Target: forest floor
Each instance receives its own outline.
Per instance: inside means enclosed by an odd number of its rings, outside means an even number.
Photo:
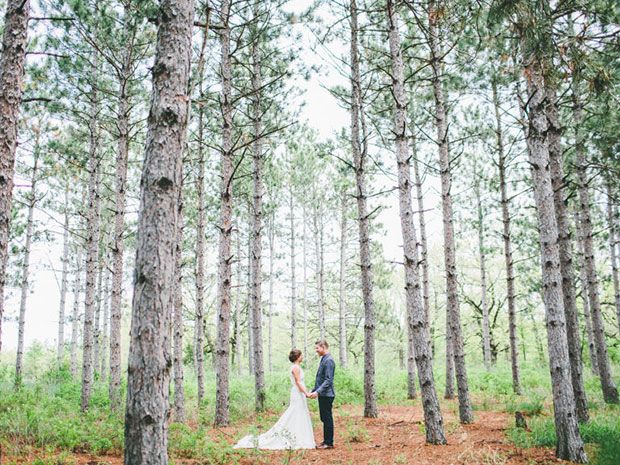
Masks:
[[[424,443],[423,414],[420,405],[381,405],[378,419],[363,418],[363,405],[339,405],[334,410],[336,438],[334,450],[235,452],[221,456],[215,463],[220,464],[320,464],[346,465],[351,464],[380,465],[406,464],[425,465],[521,465],[569,463],[555,458],[553,449],[540,447],[532,448],[518,448],[507,439],[507,432],[514,419],[504,411],[475,411],[475,423],[468,425],[459,425],[456,400],[447,403],[451,408],[442,410],[448,442],[448,446],[431,446]],[[76,453],[48,451],[38,449],[22,450],[21,455],[9,455],[6,448],[0,463],[13,465],[29,463],[40,465],[72,464],[77,465],[118,465],[123,463],[122,451],[100,456]],[[225,428],[207,430],[214,441],[230,452],[230,447],[241,434],[245,433],[254,419],[249,418],[245,423]],[[322,441],[322,425],[314,411],[312,414],[317,442]],[[200,464],[213,462],[179,457],[174,457],[174,464]],[[273,417],[277,418],[278,412],[266,412]]]

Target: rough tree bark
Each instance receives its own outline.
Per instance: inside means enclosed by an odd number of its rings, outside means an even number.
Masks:
[[[65,316],[66,298],[68,290],[68,272],[69,250],[69,229],[70,225],[69,216],[69,189],[65,187],[64,210],[63,245],[62,262],[62,273],[59,312],[58,333],[57,344],[57,361],[58,369],[60,369],[63,362],[64,342],[65,320]]]
[[[194,335],[196,359],[197,399],[198,407],[200,408],[204,395],[204,287],[205,289],[204,278],[205,220],[205,189],[204,182],[205,162],[203,142],[203,129],[204,107],[200,104],[198,112],[198,172],[196,181],[198,198],[197,210],[198,214],[196,233],[196,260],[195,264],[196,288],[196,305],[195,314]],[[201,96],[202,101],[202,85],[199,84]]]
[[[252,147],[254,165],[253,174],[253,201],[251,269],[252,276],[251,303],[251,310],[253,314],[254,359],[255,395],[255,411],[260,412],[265,409],[266,389],[265,385],[262,328],[262,227],[263,207],[262,203],[263,191],[263,145],[261,135],[262,131],[261,90],[262,83],[261,72],[260,40],[257,32],[252,45],[252,104],[253,134],[254,140]],[[259,2],[255,2],[254,7],[254,21],[259,21]],[[259,28],[255,23],[254,27]]]
[[[32,241],[34,230],[34,212],[37,201],[37,182],[39,155],[39,152],[38,135],[34,151],[34,163],[30,181],[31,181],[30,191],[28,195],[28,212],[26,230],[26,235],[22,269],[21,292],[18,325],[18,334],[15,375],[14,386],[16,390],[20,390],[22,379],[23,358],[24,346],[24,337],[25,317],[27,305],[27,300],[29,288],[29,277],[30,257]]]
[[[133,60],[133,54],[135,38],[135,25],[129,18],[131,14],[129,4],[126,4],[124,9],[125,31],[125,47],[123,51],[121,68],[118,75],[119,81],[119,97],[117,117],[117,125],[118,135],[115,178],[116,178],[115,191],[114,224],[112,251],[112,289],[110,331],[110,365],[109,396],[112,408],[118,410],[121,406],[120,388],[121,384],[121,308],[123,292],[123,273],[126,187],[128,162],[129,142],[129,125],[130,111],[128,90]]]
[[[240,231],[237,229],[237,239],[236,243],[237,247],[236,260],[236,269],[237,273],[235,303],[235,355],[238,375],[241,376],[242,372],[241,351],[242,344],[241,343],[241,279],[242,275],[241,256],[241,244]]]
[[[183,292],[182,288],[183,274],[183,256],[182,252],[183,236],[183,203],[182,186],[179,190],[178,209],[178,219],[174,254],[175,268],[174,291],[174,302],[173,309],[174,313],[173,332],[173,356],[174,378],[174,409],[173,416],[175,422],[181,423],[185,423],[185,407],[184,384],[183,357],[183,334],[184,330],[183,307]]]
[[[345,297],[346,258],[347,220],[347,192],[343,188],[341,203],[341,223],[340,252],[339,294],[339,358],[340,364],[343,368],[347,369],[347,339]]]
[[[218,278],[217,318],[216,359],[216,387],[215,426],[227,426],[229,422],[229,350],[231,274],[232,192],[232,178],[233,174],[232,159],[232,117],[230,27],[229,23],[230,7],[230,0],[222,0],[220,21],[222,26],[221,36],[221,64],[220,64],[222,83],[221,105],[222,117],[221,190],[220,224]]]
[[[365,172],[366,150],[361,150],[360,141],[360,118],[363,111],[361,107],[361,81],[359,65],[357,8],[356,0],[350,1],[351,52],[351,127],[352,151],[356,178],[358,215],[359,240],[360,244],[360,261],[364,307],[364,392],[365,396],[364,417],[376,418],[378,414],[375,380],[375,354],[374,343],[375,315],[371,266],[369,223],[369,218],[367,202]]]
[[[568,347],[570,360],[572,385],[575,399],[577,418],[580,423],[589,421],[589,415],[586,396],[582,374],[583,368],[582,363],[579,324],[577,312],[571,238],[571,230],[567,203],[564,186],[565,182],[563,155],[560,141],[561,133],[560,122],[555,93],[554,89],[547,85],[546,105],[547,120],[549,124],[547,135],[549,145],[550,171],[554,196],[554,205],[558,231],[558,245],[562,278],[562,289]]]
[[[435,112],[441,181],[444,242],[444,253],[446,277],[447,311],[447,319],[452,343],[446,343],[452,346],[454,365],[457,383],[460,421],[464,424],[473,422],[473,412],[469,392],[461,326],[458,293],[453,215],[451,197],[451,176],[447,119],[441,75],[442,57],[439,48],[438,26],[439,16],[436,0],[429,0],[428,5],[429,18],[428,39],[431,55],[431,65],[433,72],[432,81],[435,100]]]
[[[584,262],[588,287],[589,307],[591,313],[594,339],[596,348],[598,368],[604,400],[608,403],[619,403],[619,397],[617,389],[612,378],[610,363],[605,334],[605,330],[600,301],[594,248],[588,182],[587,165],[583,135],[581,128],[583,119],[580,100],[578,95],[574,93],[574,107],[573,112],[577,129],[576,146],[576,165],[578,177],[579,209],[583,236],[584,250]]]
[[[82,249],[78,244],[77,249],[74,276],[74,284],[73,288],[74,298],[72,314],[71,348],[70,363],[70,372],[73,379],[77,378],[77,359],[78,337],[78,328],[80,320],[79,315],[80,299],[80,295],[82,284],[81,280],[82,260]]]
[[[4,30],[2,40],[2,51],[0,55],[0,353],[2,345],[1,333],[4,310],[4,288],[6,281],[6,269],[8,258],[8,247],[15,159],[17,144],[17,137],[21,103],[22,85],[27,38],[27,32],[30,8],[30,0],[8,0],[4,20]]]
[[[414,337],[415,353],[419,376],[426,432],[426,442],[433,444],[446,444],[442,417],[434,383],[430,342],[427,317],[425,313],[420,293],[417,246],[412,204],[410,174],[410,156],[408,152],[406,115],[407,101],[405,93],[403,60],[398,28],[398,20],[394,2],[388,0],[386,13],[392,66],[392,86],[394,122],[393,133],[395,137],[399,194],[399,208],[403,241],[407,311],[407,322]]]
[[[509,212],[509,206],[510,202],[508,194],[508,188],[506,179],[507,161],[504,151],[503,130],[497,85],[494,81],[492,85],[494,109],[495,110],[498,159],[498,164],[503,230],[504,256],[505,260],[509,330],[510,354],[512,375],[513,393],[520,395],[522,392],[522,388],[519,359],[519,353],[517,337],[517,331],[514,282],[514,273],[512,252],[511,219]]]
[[[153,68],[153,90],[149,115],[144,165],[141,182],[141,197],[138,224],[130,348],[129,356],[127,398],[125,421],[125,440],[124,461],[126,465],[145,464],[169,465],[167,449],[170,408],[169,397],[171,358],[171,326],[174,291],[175,252],[179,214],[178,207],[182,178],[182,164],[189,105],[188,87],[191,52],[191,36],[194,12],[193,0],[162,0],[158,16],[158,30],[155,62]]]
[[[98,262],[100,227],[100,218],[98,213],[100,209],[100,200],[98,188],[98,177],[100,161],[98,151],[98,103],[97,80],[99,69],[99,55],[95,52],[91,73],[92,86],[90,98],[89,145],[89,173],[86,239],[85,301],[83,339],[82,381],[81,396],[81,408],[82,412],[88,409],[94,378],[93,356],[94,348],[94,326],[96,299],[96,285]]]
[[[620,333],[620,287],[618,275],[618,265],[616,249],[617,242],[616,237],[616,228],[617,216],[615,212],[614,194],[611,181],[607,180],[607,210],[609,234],[608,241],[610,251],[611,267],[612,278],[614,289],[614,302],[618,327]]]
[[[489,327],[489,317],[487,295],[486,272],[486,260],[484,240],[485,234],[483,209],[480,188],[480,178],[481,174],[477,171],[477,167],[475,164],[473,173],[474,179],[474,194],[476,198],[478,221],[479,262],[480,272],[481,294],[482,325],[483,353],[484,366],[488,372],[491,367],[490,336]]]
[[[296,280],[295,243],[295,232],[294,209],[293,188],[292,181],[289,187],[289,209],[290,231],[290,255],[291,277],[291,318],[290,322],[291,326],[291,348],[296,348]]]
[[[546,113],[546,95],[540,63],[536,56],[531,56],[524,51],[523,56],[524,68],[528,92],[528,123],[527,140],[537,213],[540,242],[543,294],[546,313],[550,371],[551,375],[555,422],[557,438],[556,455],[560,458],[585,464],[587,460],[580,434],[575,408],[575,401],[572,386],[565,317],[563,306],[562,279],[558,242],[558,230],[554,204],[547,133],[549,129]]]
[[[599,377],[596,349],[592,326],[592,321],[589,306],[587,283],[587,279],[584,261],[584,244],[582,228],[580,222],[578,209],[576,208],[574,212],[574,219],[577,236],[578,251],[577,255],[581,288],[582,300],[587,339],[590,358],[590,362],[592,374]]]
[[[103,314],[101,342],[101,351],[100,368],[101,380],[105,381],[107,373],[108,359],[106,350],[109,344],[108,332],[109,330],[109,305],[111,300],[110,283],[110,274],[107,265],[104,269],[105,277],[103,309]]]

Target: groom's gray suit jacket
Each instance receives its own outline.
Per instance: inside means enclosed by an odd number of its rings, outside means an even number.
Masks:
[[[317,392],[319,396],[326,397],[335,397],[334,384],[335,363],[333,358],[330,353],[328,353],[322,357],[317,373],[316,378],[315,385],[312,392]]]

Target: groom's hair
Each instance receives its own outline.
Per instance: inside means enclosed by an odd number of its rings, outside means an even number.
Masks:
[[[316,345],[326,348],[326,349],[330,347],[329,346],[328,342],[324,339],[319,339],[315,342],[315,346]]]
[[[301,355],[302,353],[300,350],[296,349],[292,349],[289,354],[289,358],[290,362],[294,363]]]

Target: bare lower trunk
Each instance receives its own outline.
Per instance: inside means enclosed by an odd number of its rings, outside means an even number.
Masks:
[[[562,289],[568,347],[571,369],[572,386],[575,398],[577,418],[579,422],[587,422],[589,418],[586,395],[582,375],[582,365],[579,327],[576,304],[575,287],[570,231],[571,231],[566,197],[564,193],[565,176],[562,149],[560,143],[560,123],[555,92],[552,88],[547,87],[547,105],[546,110],[549,127],[547,134],[549,145],[550,171],[554,196],[554,203],[558,232],[558,244],[562,282]]]
[[[339,358],[340,364],[343,368],[347,369],[347,339],[346,316],[346,305],[345,301],[346,297],[345,290],[346,262],[347,217],[347,193],[343,190],[341,204],[341,223],[340,252],[339,296]]]
[[[172,309],[174,302],[175,253],[179,216],[179,198],[182,185],[182,164],[189,105],[188,87],[191,49],[191,36],[194,12],[193,0],[163,0],[160,4],[155,62],[153,68],[153,89],[149,114],[144,165],[141,182],[141,194],[137,233],[130,349],[129,355],[125,434],[124,464],[169,465],[167,448],[170,410],[169,395],[170,388]]]
[[[504,151],[503,132],[499,100],[497,89],[497,84],[493,81],[493,99],[495,111],[499,178],[502,214],[504,254],[506,271],[506,281],[510,350],[510,355],[512,376],[513,392],[519,395],[522,393],[522,388],[520,371],[515,302],[514,277],[514,272],[512,250],[511,221],[509,211],[509,198],[506,177],[507,164]]]
[[[617,242],[616,237],[616,232],[617,216],[615,213],[614,197],[611,183],[608,179],[607,186],[607,212],[608,218],[609,240],[608,238],[610,253],[612,278],[614,289],[614,301],[619,334],[620,334],[620,287],[618,275],[618,259],[616,251],[616,246]]]
[[[428,252],[424,206],[422,181],[419,170],[417,139],[412,126],[412,132],[411,136],[412,144],[412,154],[415,182],[417,202],[420,233],[420,262],[422,270],[422,291],[424,310],[428,324],[429,334],[432,333],[431,326],[431,322],[429,294]]]
[[[306,225],[307,221],[306,214],[306,206],[304,202],[302,209],[302,224],[303,244],[302,249],[303,261],[302,265],[303,269],[303,332],[304,354],[308,354],[308,345],[307,322],[307,252],[307,238]]]
[[[453,338],[450,324],[448,311],[446,311],[446,326],[445,331],[446,335],[445,339],[446,343],[446,354],[445,367],[446,371],[445,376],[446,376],[444,397],[446,399],[455,399],[454,384],[454,361]]]
[[[588,286],[589,308],[591,312],[594,339],[597,355],[597,361],[603,395],[605,402],[610,403],[619,403],[619,398],[617,389],[612,378],[610,363],[606,340],[604,323],[600,301],[594,249],[588,182],[587,166],[582,131],[578,129],[576,141],[576,164],[578,177],[579,209],[584,242],[584,262]],[[581,128],[582,122],[581,106],[579,97],[575,94],[574,118],[577,128]]]
[[[94,324],[93,358],[94,372],[99,372],[100,366],[102,341],[101,340],[101,318],[103,302],[105,298],[104,295],[103,283],[104,269],[104,257],[100,256],[99,259],[99,267],[97,277],[97,285],[96,306]],[[99,196],[101,192],[100,187],[98,188]],[[100,234],[105,236],[105,231]],[[98,213],[100,217],[100,209]]]
[[[364,391],[365,397],[364,416],[375,419],[378,415],[375,380],[375,347],[374,343],[375,315],[371,265],[369,223],[366,191],[365,164],[367,154],[366,150],[361,150],[359,125],[363,112],[361,105],[361,82],[359,66],[357,9],[356,0],[351,0],[350,4],[351,22],[351,83],[352,87],[351,106],[351,126],[352,152],[354,161],[357,187],[356,196],[358,208],[358,220],[360,251],[360,260],[364,309]]]
[[[78,244],[77,249],[74,276],[74,284],[73,288],[74,298],[72,316],[71,346],[70,365],[70,372],[73,379],[77,378],[77,357],[78,335],[79,318],[80,294],[82,285],[81,280],[82,258],[82,249]]]
[[[262,203],[263,191],[263,145],[261,137],[262,129],[261,94],[261,61],[258,36],[255,36],[252,48],[253,130],[254,141],[252,149],[254,162],[253,179],[253,202],[251,272],[253,276],[251,294],[251,309],[253,316],[254,358],[255,396],[255,411],[260,412],[264,410],[266,394],[264,370],[263,344],[262,337],[262,229],[263,207]],[[254,5],[254,18],[257,22],[259,16],[259,2]],[[292,338],[294,343],[294,334]]]
[[[184,394],[183,347],[184,320],[183,315],[183,291],[182,287],[183,277],[183,256],[182,252],[183,236],[183,203],[182,186],[179,192],[178,209],[178,220],[174,255],[175,267],[174,292],[174,302],[173,309],[174,313],[173,332],[173,356],[174,378],[174,410],[173,417],[175,422],[181,423],[185,423],[185,398]]]
[[[253,284],[252,283],[252,278],[253,278],[251,265],[252,245],[252,236],[251,231],[248,231],[247,256],[247,294],[246,292],[248,305],[247,312],[247,321],[248,343],[248,372],[250,376],[254,376],[254,339],[253,332],[254,326],[253,322],[254,314],[251,307],[251,297]],[[248,219],[251,214],[250,212],[251,208],[248,204]]]
[[[480,173],[476,171],[476,167],[474,167],[474,194],[476,199],[478,218],[479,264],[480,269],[481,297],[482,323],[483,355],[484,364],[487,371],[490,371],[491,357],[490,344],[489,321],[488,303],[487,298],[486,269],[486,255],[484,241],[485,234],[484,223],[484,219],[480,189]]]
[[[195,316],[194,335],[196,359],[197,395],[198,408],[200,408],[204,395],[204,286],[204,270],[205,226],[205,194],[204,179],[205,165],[203,143],[203,124],[204,108],[201,104],[199,107],[198,130],[198,173],[196,183],[197,184],[198,202],[197,207],[198,215],[196,233],[196,268],[195,272],[196,280],[196,305]],[[201,100],[202,98],[202,87],[200,83],[201,91]]]
[[[407,311],[407,322],[415,347],[410,347],[410,352],[414,352],[419,374],[426,433],[426,442],[433,444],[446,444],[442,417],[434,383],[430,342],[428,330],[428,320],[424,310],[420,293],[419,264],[411,194],[410,169],[410,157],[408,151],[406,116],[407,102],[404,81],[404,69],[401,46],[398,30],[398,17],[393,0],[387,0],[387,20],[392,68],[392,86],[394,122],[394,129],[398,175],[399,199],[399,208],[403,241]]]
[[[2,51],[0,55],[0,353],[2,345],[2,323],[4,315],[4,289],[6,281],[6,269],[8,258],[8,249],[15,159],[23,84],[24,64],[26,50],[28,23],[30,8],[30,0],[7,0],[6,5],[2,43]]]
[[[106,378],[108,362],[107,354],[106,350],[109,344],[108,334],[109,328],[109,315],[110,293],[110,275],[106,267],[104,270],[105,276],[103,311],[101,346],[101,363],[100,367],[101,379],[103,382]]]
[[[237,267],[236,291],[235,300],[235,317],[236,321],[235,326],[235,355],[238,375],[241,376],[242,372],[241,351],[242,344],[241,343],[241,283],[242,269],[240,257],[241,257],[241,242],[240,233],[238,230],[237,235]]]
[[[18,326],[18,338],[16,359],[15,380],[14,385],[16,390],[20,389],[22,379],[24,340],[25,317],[27,305],[27,299],[29,292],[29,273],[31,248],[34,230],[34,211],[37,201],[37,193],[36,188],[38,171],[39,149],[37,139],[34,155],[34,163],[31,180],[31,185],[30,192],[28,196],[28,212],[26,228],[26,235],[22,269],[21,293]]]
[[[231,275],[232,190],[232,177],[233,173],[232,160],[232,112],[231,89],[230,28],[228,21],[230,12],[230,0],[223,0],[221,7],[221,15],[220,20],[223,27],[221,34],[221,50],[222,100],[221,105],[222,115],[221,192],[220,223],[218,279],[217,314],[216,360],[216,385],[215,426],[228,426],[229,420],[229,350]]]
[[[98,265],[98,261],[100,226],[99,208],[100,202],[100,194],[98,190],[98,177],[100,161],[98,157],[98,129],[97,112],[98,98],[96,85],[98,73],[98,54],[95,54],[91,79],[94,81],[91,92],[89,131],[90,135],[89,148],[89,174],[86,242],[86,274],[84,324],[83,335],[82,385],[81,394],[81,408],[83,412],[88,409],[94,378],[93,353],[95,336],[94,332],[96,297],[96,284]]]
[[[109,396],[112,408],[118,410],[121,406],[120,388],[121,384],[121,319],[122,313],[124,242],[126,190],[129,143],[129,100],[128,89],[131,72],[131,68],[135,35],[135,30],[130,18],[131,13],[126,6],[124,14],[125,18],[125,31],[126,47],[123,52],[122,64],[119,76],[119,101],[117,130],[118,128],[118,139],[116,163],[116,173],[113,244],[112,251],[112,290],[110,330],[110,367]]]
[[[451,175],[447,118],[445,106],[441,75],[442,58],[439,49],[439,43],[437,29],[437,23],[439,16],[435,0],[429,0],[429,32],[428,36],[431,53],[431,63],[433,71],[433,87],[435,99],[435,108],[441,182],[444,241],[444,254],[446,275],[447,319],[450,329],[458,393],[459,407],[459,415],[461,423],[473,423],[473,413],[469,393],[460,317],[456,264],[456,257],[453,216],[451,197]]]
[[[524,54],[524,63],[528,89],[528,109],[529,123],[527,138],[539,229],[543,293],[546,314],[550,369],[551,375],[555,423],[557,439],[556,454],[559,458],[583,463],[587,461],[576,417],[575,402],[572,386],[562,289],[562,280],[558,241],[558,230],[554,204],[547,134],[549,127],[546,115],[546,96],[540,64],[535,56],[528,56]]]
[[[273,373],[273,349],[272,345],[273,341],[273,301],[274,279],[275,237],[275,212],[271,211],[269,224],[270,224],[268,235],[270,255],[269,256],[269,287],[268,318],[268,340],[267,344],[268,348],[268,359],[269,371]]]
[[[587,283],[587,279],[584,261],[584,244],[582,228],[578,214],[579,214],[578,209],[575,209],[574,214],[575,218],[574,220],[577,233],[578,255],[577,253],[581,288],[582,300],[588,345],[592,375],[599,376],[596,349],[592,326],[592,321],[589,306]]]
[[[290,186],[289,198],[290,232],[290,251],[291,281],[291,318],[290,322],[291,326],[291,348],[296,348],[296,276],[295,272],[296,268],[295,259],[295,230],[294,213],[293,190],[292,182]]]
[[[68,270],[67,272],[69,256],[69,229],[70,225],[69,220],[69,189],[65,188],[64,218],[63,239],[62,270],[61,287],[59,311],[58,333],[57,346],[57,364],[59,369],[61,368],[63,361],[64,342],[65,316],[66,298],[68,290]]]

